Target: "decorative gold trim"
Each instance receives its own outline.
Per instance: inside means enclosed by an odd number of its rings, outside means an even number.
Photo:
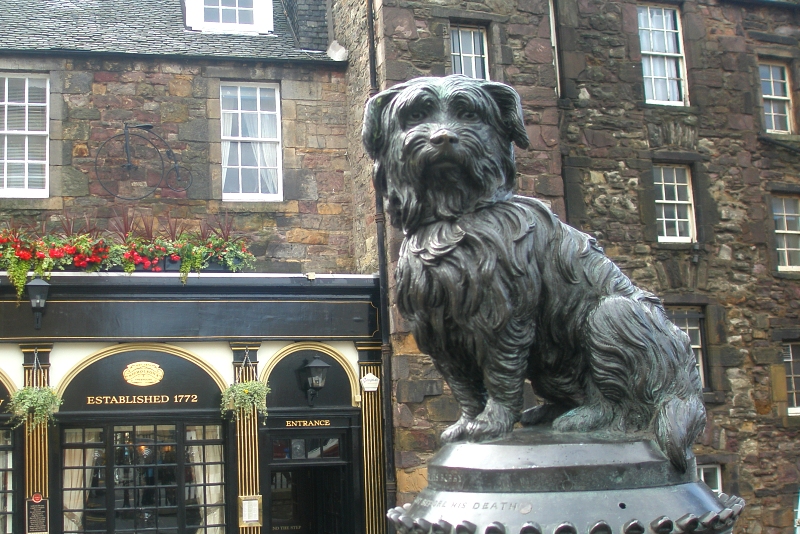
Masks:
[[[207,335],[205,336],[170,336],[169,340],[200,340],[198,341],[213,340],[251,339],[252,335],[244,335],[240,336],[234,335]],[[283,335],[265,335],[261,336],[261,340],[283,340],[306,339],[317,339],[321,336],[317,335],[302,335],[287,334]],[[57,336],[53,339],[60,341],[69,340],[76,341],[99,340],[116,342],[115,338],[107,336]],[[377,330],[371,334],[367,335],[327,335],[323,336],[330,339],[355,340],[362,339],[372,339]],[[35,336],[29,337],[0,337],[0,340],[8,342],[15,342],[39,339]],[[141,339],[145,340],[152,339],[154,336],[125,336],[125,339]]]
[[[24,450],[26,499],[36,492],[41,493],[45,499],[49,497],[49,451],[48,428],[47,424],[32,425],[32,414],[25,423],[25,435]],[[43,386],[49,386],[49,369],[45,368],[34,369],[31,365],[24,368],[24,384],[30,386],[37,384]]]
[[[381,342],[373,341],[356,341],[355,344],[357,350],[362,351],[379,351],[383,348]]]
[[[10,394],[14,392],[18,389],[11,378],[9,376],[1,367],[0,369],[0,383],[5,386],[9,393]]]
[[[321,352],[331,357],[343,367],[349,380],[351,389],[351,398],[352,406],[356,407],[360,406],[361,398],[358,378],[355,371],[352,366],[351,362],[343,355],[331,346],[318,342],[300,342],[290,344],[276,352],[267,362],[259,377],[262,382],[268,383],[268,379],[275,366],[284,358],[293,353],[304,350],[313,350]]]
[[[362,407],[362,441],[363,459],[365,531],[371,534],[385,534],[387,523],[385,519],[386,504],[385,499],[385,463],[383,443],[384,434],[381,397],[381,388],[373,392],[364,391]],[[362,377],[371,373],[377,376],[381,376],[381,362],[359,362],[360,373]]]
[[[56,391],[60,397],[65,393],[67,387],[78,374],[94,363],[104,358],[121,353],[139,350],[150,350],[174,355],[193,363],[202,369],[210,376],[222,391],[227,387],[227,382],[215,369],[197,355],[183,349],[171,345],[155,343],[122,343],[103,349],[85,358],[66,373],[60,382]]]

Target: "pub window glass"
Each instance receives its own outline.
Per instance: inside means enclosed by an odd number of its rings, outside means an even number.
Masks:
[[[13,446],[13,432],[9,429],[0,429],[0,532],[5,533],[12,533],[12,527],[13,501],[12,494]]]
[[[119,425],[103,428],[68,428],[63,431],[63,499],[64,533],[99,532],[131,533],[149,531],[165,534],[224,534],[223,447],[221,425],[192,425],[174,424],[170,425]],[[185,520],[179,520],[183,508]]]

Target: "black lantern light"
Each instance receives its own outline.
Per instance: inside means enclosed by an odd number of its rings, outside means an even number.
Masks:
[[[50,284],[40,278],[35,278],[27,283],[26,286],[34,315],[34,328],[38,330],[41,328],[42,318],[45,308]]]
[[[307,364],[303,367],[305,381],[307,386],[306,395],[310,406],[314,406],[314,401],[319,391],[324,387],[326,379],[327,372],[330,365],[321,360],[318,355],[315,355],[312,361]]]

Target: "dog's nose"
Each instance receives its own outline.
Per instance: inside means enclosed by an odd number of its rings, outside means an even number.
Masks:
[[[435,146],[446,145],[452,145],[458,143],[458,136],[453,132],[449,130],[445,129],[439,129],[432,134],[430,138],[430,142]]]

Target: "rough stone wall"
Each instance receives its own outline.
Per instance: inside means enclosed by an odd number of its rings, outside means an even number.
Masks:
[[[758,140],[762,124],[758,70],[758,57],[785,61],[796,83],[800,21],[795,11],[703,0],[683,2],[680,9],[688,73],[689,107],[644,105],[641,57],[637,32],[637,3],[597,0],[559,1],[559,20],[565,81],[561,135],[569,222],[598,237],[607,252],[637,284],[661,296],[668,305],[700,305],[705,311],[709,390],[705,395],[709,416],[706,432],[695,448],[702,462],[723,464],[723,490],[743,496],[749,503],[736,528],[740,532],[791,532],[800,479],[796,421],[786,416],[785,390],[780,353],[782,341],[798,339],[800,292],[797,275],[776,272],[770,194],[800,192],[798,153]],[[685,164],[691,169],[698,233],[696,244],[664,244],[657,241],[652,180],[653,164]],[[765,134],[769,138],[800,148],[800,137]]]
[[[256,270],[270,272],[353,272],[355,267],[352,242],[352,201],[345,175],[349,170],[346,154],[347,109],[345,75],[343,71],[322,66],[284,67],[253,63],[57,58],[15,58],[6,56],[0,62],[0,68],[21,72],[49,71],[51,82],[51,195],[45,200],[0,199],[2,215],[20,220],[44,218],[55,228],[62,210],[79,216],[88,213],[100,229],[108,228],[109,219],[130,207],[143,214],[163,218],[168,214],[195,231],[206,215],[226,212],[234,216],[237,230],[245,233],[258,260]],[[220,80],[281,83],[284,202],[221,202]],[[155,131],[164,137],[193,176],[193,184],[186,193],[174,193],[162,187],[156,195],[137,201],[122,201],[107,194],[94,177],[94,162],[100,143],[119,131],[125,121],[153,123]]]
[[[365,274],[378,272],[377,239],[375,220],[376,201],[371,175],[372,162],[363,149],[361,135],[364,106],[370,94],[368,35],[367,25],[366,2],[360,1],[344,0],[334,2],[332,6],[335,39],[348,51],[349,63],[345,81],[347,88],[347,158],[351,166],[346,175],[353,201],[353,241],[356,271]]]

